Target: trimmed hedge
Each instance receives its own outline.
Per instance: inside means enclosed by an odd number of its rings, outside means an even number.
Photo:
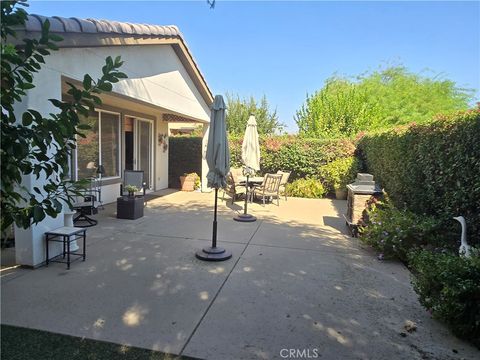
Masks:
[[[385,189],[396,207],[408,209],[415,213],[436,216],[445,221],[450,221],[453,216],[463,215],[467,219],[469,241],[473,244],[480,244],[480,108],[445,116],[437,116],[432,123],[421,125],[412,125],[384,132],[365,135],[358,143],[358,150],[368,172],[374,174],[376,179]]]
[[[169,137],[169,188],[180,188],[180,182],[179,177],[185,173],[192,173],[194,172],[201,176],[202,166],[202,137],[178,136]]]
[[[296,136],[290,135],[288,136],[265,136],[259,138],[261,155],[260,165],[262,173],[274,173],[280,170],[287,170],[292,172],[290,181],[302,178],[314,177],[318,177],[320,167],[331,161],[340,158],[352,156],[355,151],[355,147],[352,141],[343,139],[337,140],[307,139]],[[231,137],[229,140],[231,156],[231,167],[239,167],[242,165],[241,158],[241,149],[243,137]]]
[[[291,135],[288,136],[266,136],[260,137],[261,165],[261,174],[270,173],[275,173],[279,170],[291,171],[290,182],[298,179],[315,178],[324,181],[320,175],[322,166],[339,159],[351,159],[355,151],[354,141],[342,139],[333,140],[307,139]],[[201,173],[201,163],[202,141],[200,137],[181,136],[169,138],[169,187],[180,188],[178,176],[192,172]],[[241,150],[243,137],[230,136],[229,142],[231,157],[231,167],[242,167]]]

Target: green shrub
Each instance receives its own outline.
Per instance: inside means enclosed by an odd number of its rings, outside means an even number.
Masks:
[[[346,158],[352,159],[355,149],[354,141],[343,139],[331,140],[307,139],[292,135],[285,136],[259,136],[261,158],[260,162],[261,170],[258,174],[275,173],[279,170],[291,171],[290,181],[306,177],[318,178],[319,170],[322,166],[337,159]],[[196,172],[201,173],[202,137],[176,136],[169,138],[169,187],[179,187],[179,177],[184,173]],[[230,158],[230,167],[242,167],[241,150],[243,136],[229,136]]]
[[[318,170],[321,166],[338,158],[349,157],[353,156],[355,149],[353,141],[342,139],[336,140],[306,139],[296,136],[291,135],[287,136],[261,136],[259,140],[261,154],[260,165],[262,174],[269,173],[275,173],[279,170],[291,171],[291,180],[309,177],[318,177]],[[229,141],[231,160],[231,167],[238,167],[242,165],[241,156],[241,147],[243,137],[234,137],[230,136]]]
[[[396,207],[407,209],[418,214],[428,214],[445,220],[458,215],[464,216],[467,220],[469,240],[476,244],[480,244],[480,143],[479,139],[480,129],[480,108],[447,116],[439,116],[430,123],[423,125],[412,125],[380,133],[368,134],[359,141],[358,149],[367,169],[385,189]]]
[[[354,181],[359,170],[359,160],[355,157],[351,156],[351,157],[338,158],[330,162],[325,165],[320,167],[319,172],[319,176],[322,180],[325,187],[329,192],[333,192],[338,189],[346,189],[346,185]]]
[[[480,349],[480,254],[477,250],[475,255],[470,258],[464,258],[450,253],[433,253],[425,250],[410,253],[409,258],[413,272],[412,283],[422,305],[432,312],[434,317],[443,321],[451,328],[454,333],[460,337],[471,341]]]
[[[397,258],[406,263],[408,252],[413,249],[426,246],[435,247],[443,246],[446,241],[442,234],[441,228],[439,220],[434,218],[416,214],[407,210],[398,210],[388,202],[382,202],[374,203],[370,205],[365,218],[365,222],[360,229],[361,240],[379,251],[381,258]]]
[[[319,180],[312,178],[308,178],[306,179],[298,179],[287,185],[286,189],[287,195],[295,197],[312,198],[322,198],[325,194],[325,190],[322,184]]]

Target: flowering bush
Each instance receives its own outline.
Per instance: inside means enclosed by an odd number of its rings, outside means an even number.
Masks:
[[[450,253],[435,253],[423,250],[409,253],[409,260],[413,273],[412,283],[422,305],[430,311],[434,317],[443,321],[449,326],[456,335],[470,340],[480,349],[480,252],[476,251],[472,258],[466,258]]]
[[[260,161],[261,173],[275,173],[279,170],[291,171],[291,180],[310,177],[318,177],[320,167],[337,159],[353,156],[355,149],[354,143],[346,139],[335,140],[307,139],[292,135],[286,135],[284,136],[261,136],[259,140],[261,156]],[[241,149],[243,137],[239,137],[229,136],[229,142],[231,162],[231,167],[242,167],[241,153]]]
[[[324,196],[325,190],[322,184],[319,180],[312,178],[305,179],[298,179],[291,183],[287,184],[286,191],[287,195],[295,197],[312,198],[320,198]]]
[[[426,216],[420,216],[407,210],[397,210],[388,200],[385,202],[371,203],[367,212],[364,223],[360,228],[360,232],[361,240],[378,250],[380,254],[380,258],[398,258],[406,263],[408,253],[411,249],[426,246],[433,247],[440,246],[445,240],[441,231],[441,222],[434,218]]]
[[[355,147],[353,141],[346,139],[327,140],[319,139],[307,139],[293,135],[286,135],[282,136],[260,136],[259,140],[261,156],[260,163],[261,170],[258,174],[275,173],[279,170],[291,171],[290,180],[305,178],[318,178],[320,167],[337,159],[344,158],[350,158],[354,155]],[[179,177],[185,172],[201,172],[202,138],[198,137],[177,136],[169,138],[169,187],[180,187]],[[241,151],[243,136],[229,136],[230,162],[231,168],[242,167]],[[311,181],[305,181],[300,187],[304,188],[306,183],[317,190],[305,192],[317,198],[319,193],[326,194],[322,186],[321,192],[318,185]],[[301,196],[299,191],[296,196]]]

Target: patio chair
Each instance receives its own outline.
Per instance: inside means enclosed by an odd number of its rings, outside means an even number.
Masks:
[[[240,183],[240,179],[243,175],[243,169],[241,168],[231,168],[230,171],[233,180],[236,185],[239,185]]]
[[[252,200],[257,195],[262,197],[263,201],[263,207],[265,204],[265,198],[272,198],[272,201],[275,196],[277,199],[277,206],[279,206],[279,199],[280,195],[279,193],[280,185],[282,178],[282,174],[266,174],[264,178],[264,182],[258,186],[254,186],[252,192]]]
[[[235,200],[236,200],[237,196],[245,193],[245,187],[244,185],[240,185],[240,182],[235,182],[235,178],[232,171],[230,171],[227,175],[227,185],[223,190],[222,199],[225,200],[225,196],[223,195],[227,194],[231,197],[232,201],[232,206]]]
[[[286,202],[287,200],[286,184],[288,183],[288,182],[291,172],[289,172],[280,170],[276,172],[278,173],[276,174],[280,174],[282,175],[282,179],[281,179],[279,191],[284,194]]]
[[[131,185],[135,186],[139,189],[144,197],[146,193],[147,184],[144,179],[144,170],[124,170],[123,183],[120,184],[120,196],[125,196],[129,193],[125,190],[126,185]]]
[[[72,207],[77,213],[73,218],[73,223],[75,227],[89,227],[94,226],[99,222],[89,216],[98,214],[98,208],[103,206],[102,202],[97,200],[101,191],[100,187],[98,183],[98,179],[92,178],[90,181],[90,187],[84,191],[84,193],[78,202],[74,203]]]

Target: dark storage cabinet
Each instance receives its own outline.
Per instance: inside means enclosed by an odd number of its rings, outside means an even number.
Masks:
[[[144,196],[137,196],[133,197],[127,196],[122,197],[117,197],[117,218],[122,219],[130,219],[134,220],[144,216]]]

